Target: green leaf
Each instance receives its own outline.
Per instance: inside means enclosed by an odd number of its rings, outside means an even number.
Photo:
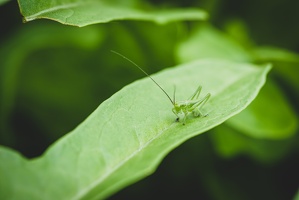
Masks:
[[[18,0],[19,4],[20,10],[26,22],[42,18],[50,19],[64,24],[78,26],[80,27],[92,24],[100,23],[104,23],[115,20],[144,20],[151,21],[162,24],[173,21],[184,20],[203,20],[207,18],[207,13],[200,9],[191,8],[189,9],[180,9],[158,10],[139,8],[142,6],[133,5],[135,3],[125,3],[121,1],[95,0],[77,0],[73,1],[65,0],[47,1],[42,3],[38,0]]]
[[[249,107],[226,122],[230,124],[230,126],[251,137],[273,139],[281,139],[290,137],[295,134],[298,124],[296,116],[287,100],[276,84],[267,82],[260,94]],[[251,52],[251,48],[247,50],[234,39],[212,27],[208,25],[204,25],[195,30],[192,37],[179,45],[177,53],[180,61],[184,61],[193,60],[197,58],[222,58],[239,61],[250,61],[255,60],[259,61],[263,60],[268,62],[273,60],[266,60],[266,58],[272,58],[276,57],[276,60],[282,60],[292,62],[298,61],[298,57],[294,54],[268,48],[261,49]],[[297,73],[289,68],[280,67],[281,70],[288,74],[289,80],[293,80],[298,82]],[[249,42],[243,42],[249,45]]]
[[[242,134],[236,130],[231,128],[226,123],[213,129],[209,135],[211,138],[215,148],[218,153],[223,157],[228,158],[233,158],[240,155],[247,155],[263,164],[272,164],[279,161],[285,157],[296,144],[296,140],[294,138],[290,138],[287,140],[276,140],[258,139]]]
[[[212,27],[211,25],[206,24],[198,27],[187,40],[182,42],[177,49],[177,57],[180,62],[184,62],[193,60],[201,58],[214,58],[227,59],[237,61],[243,61],[243,62],[252,60],[250,54],[237,42],[234,39]]]
[[[0,6],[10,1],[8,0],[0,0]]]
[[[272,47],[268,47],[264,46],[266,47],[259,47],[254,50],[253,53],[254,56],[257,61],[277,61],[293,63],[298,63],[299,61],[299,55],[288,51],[283,49]]]
[[[249,50],[253,48],[255,46],[254,41],[251,40],[253,39],[250,35],[250,30],[246,23],[242,20],[238,19],[231,19],[225,23],[224,29],[226,37],[228,37],[232,39],[240,45]]]
[[[294,200],[299,200],[299,188],[298,191],[294,197]]]
[[[204,132],[218,125],[245,108],[255,98],[265,81],[266,75],[270,68],[269,66],[261,67],[222,60],[198,60],[172,69],[168,69],[152,76],[167,92],[172,91],[174,85],[177,85],[177,99],[184,100],[195,91],[199,84],[203,86],[203,95],[209,92],[213,95],[202,111],[209,114],[206,118],[199,118],[189,117],[185,126],[175,121],[175,117],[171,111],[172,106],[168,100],[150,79],[146,78],[135,82],[125,87],[103,103],[79,126],[50,147],[42,157],[31,160],[27,160],[15,152],[2,147],[0,154],[0,176],[5,178],[0,178],[0,195],[1,199],[9,197],[9,199],[99,199],[107,197],[126,186],[152,173],[166,154],[189,138]]]
[[[275,71],[273,71],[279,75],[277,76],[281,76],[285,81],[285,82],[289,83],[296,93],[298,93],[299,89],[298,69],[299,63],[299,55],[292,52],[286,50],[273,47],[260,47],[256,49],[253,51],[255,58],[258,62],[270,62],[274,63],[275,68],[274,66]]]
[[[268,80],[256,99],[245,110],[233,117],[229,119],[226,123],[231,126],[245,134],[251,137],[269,139],[284,139],[293,136],[296,132],[298,125],[296,115],[293,111],[288,102],[284,97],[284,95],[279,89],[277,85],[272,81]]]
[[[78,68],[70,63],[69,57],[76,55],[76,59],[70,60],[76,63],[80,63],[78,59],[86,54],[83,50],[90,52],[101,44],[104,38],[104,32],[99,27],[91,26],[82,28],[70,27],[62,27],[57,24],[31,24],[18,31],[5,40],[0,49],[0,139],[2,144],[13,146],[15,136],[11,129],[15,124],[10,121],[17,106],[18,100],[22,98],[22,110],[27,106],[33,108],[32,103],[30,106],[25,96],[35,99],[31,102],[39,102],[34,108],[29,111],[31,116],[38,112],[45,116],[51,116],[51,111],[45,112],[41,109],[41,105],[48,105],[55,115],[52,105],[61,111],[61,119],[58,124],[50,123],[54,117],[42,117],[39,114],[35,121],[41,127],[44,121],[50,124],[52,135],[59,134],[60,123],[66,125],[71,117],[65,115],[70,108],[73,117],[77,115],[72,112],[77,105],[75,101],[83,102],[77,97],[84,96],[82,93],[78,94],[80,90],[77,77],[80,76],[81,81],[84,76],[81,70],[79,73]],[[87,88],[91,88],[89,81],[83,81]],[[80,109],[85,106],[76,109],[76,113],[80,113]],[[52,64],[57,62],[59,59],[59,65]],[[44,63],[45,58],[50,60]],[[73,77],[74,82],[68,77]],[[80,52],[76,54],[77,48]],[[90,80],[90,76],[85,78]],[[65,101],[65,97],[70,99]],[[46,102],[51,102],[51,106]],[[28,114],[25,118],[30,118]],[[50,75],[52,72],[55,76]],[[88,93],[86,88],[83,89]],[[33,33],[35,36],[31,37]],[[78,76],[75,76],[76,72]]]

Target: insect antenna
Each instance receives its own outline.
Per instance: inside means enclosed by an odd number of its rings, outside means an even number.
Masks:
[[[145,71],[134,62],[128,58],[121,54],[115,51],[111,50],[111,52],[116,54],[122,57],[134,65],[138,68],[153,81],[164,93],[166,95],[173,105],[175,104],[175,98],[173,101],[170,97],[166,92],[153,78]]]
[[[175,84],[174,86],[173,99],[173,103],[174,105],[176,101],[175,100],[176,88]]]

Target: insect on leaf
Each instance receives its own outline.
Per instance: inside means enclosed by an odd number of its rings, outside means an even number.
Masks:
[[[269,66],[259,67],[254,65],[237,63],[223,60],[200,60],[162,71],[151,76],[167,91],[173,91],[173,85],[177,85],[176,98],[184,100],[194,93],[200,84],[204,94],[211,93],[212,97],[201,110],[205,113],[209,113],[208,117],[199,118],[189,117],[185,126],[177,123],[171,110],[172,106],[160,90],[147,77],[128,85],[101,104],[93,113],[74,130],[53,144],[41,157],[31,160],[27,160],[15,152],[6,148],[0,148],[0,199],[12,198],[20,199],[102,199],[139,180],[152,173],[167,153],[188,139],[204,132],[220,124],[232,116],[243,110],[256,96],[266,80],[266,75],[270,68]]]

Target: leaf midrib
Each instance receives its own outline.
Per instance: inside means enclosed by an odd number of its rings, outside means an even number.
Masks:
[[[127,163],[129,161],[136,156],[140,152],[143,150],[152,143],[158,138],[165,132],[169,129],[173,127],[176,123],[177,122],[173,122],[167,127],[161,130],[161,132],[156,135],[151,139],[147,142],[141,146],[135,151],[132,153],[125,159],[119,163],[119,164],[112,168],[109,168],[112,170],[110,170],[98,179],[93,182],[88,186],[87,185],[86,189],[81,190],[73,199],[75,200],[83,198],[87,193],[100,184],[112,174]]]

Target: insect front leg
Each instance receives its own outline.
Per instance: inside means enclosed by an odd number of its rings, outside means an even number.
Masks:
[[[185,125],[185,123],[188,112],[187,110],[182,110],[180,106],[175,106],[172,110],[175,115],[177,116],[176,121],[177,122],[181,121],[180,120],[180,118],[183,114],[182,121],[183,125]]]
[[[177,119],[176,117],[176,122],[179,122],[180,117],[179,116],[175,108],[175,106],[172,110],[172,112],[176,115]]]
[[[211,95],[209,92],[203,99],[199,101],[195,104],[194,105],[192,108],[193,109],[192,114],[193,112],[193,116],[198,117],[203,116],[205,117],[209,115],[207,114],[203,115],[201,111],[200,112],[200,108],[202,108],[206,102],[207,102]]]
[[[184,115],[182,120],[182,124],[185,125],[186,120],[187,116],[188,113],[185,113],[184,111]]]

